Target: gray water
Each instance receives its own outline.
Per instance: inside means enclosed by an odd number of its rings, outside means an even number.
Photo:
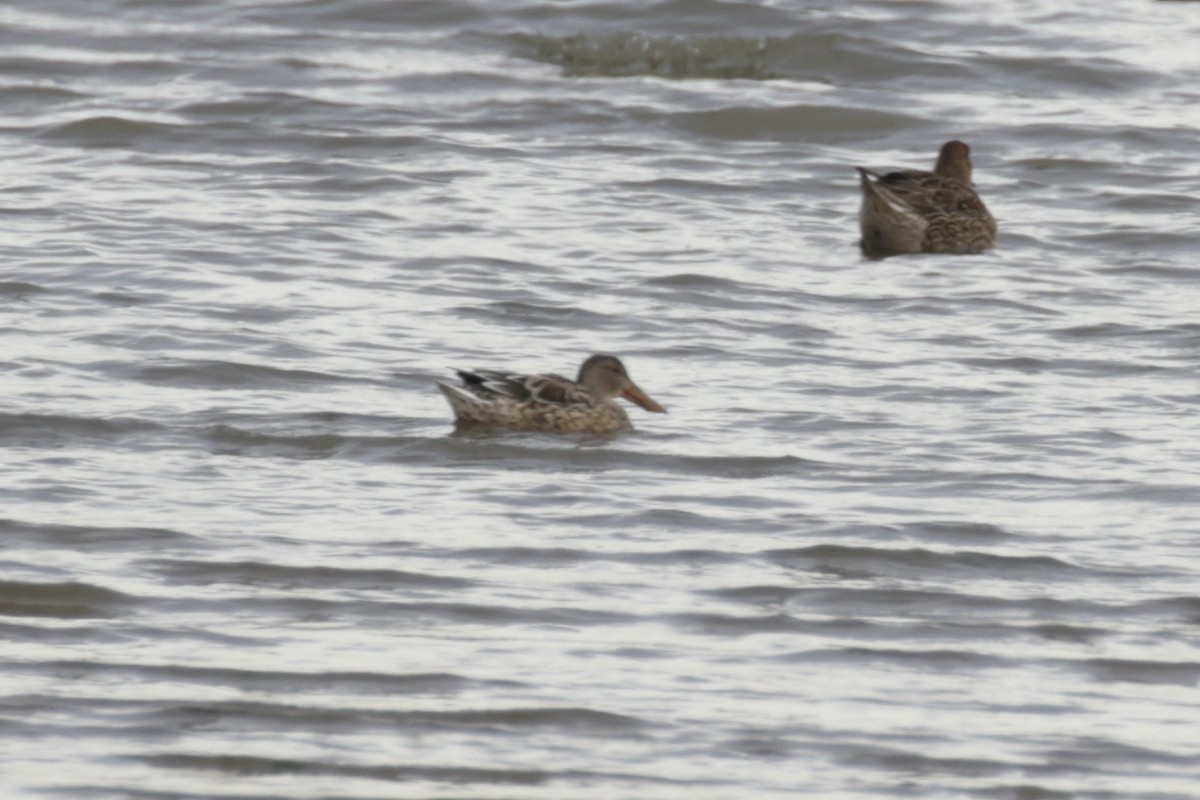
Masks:
[[[0,784],[5,798],[487,798],[497,800],[828,798],[1182,799],[1200,797],[1200,481],[1199,477],[1200,4],[1172,2],[578,2],[319,0],[9,0],[0,6],[1,308],[0,446]],[[669,415],[630,410],[637,430],[614,438],[455,432],[433,380],[460,366],[571,373],[590,352],[614,352]],[[857,250],[857,166],[925,169],[948,138],[972,144],[978,190],[1000,222],[1000,247],[986,255],[864,259]]]

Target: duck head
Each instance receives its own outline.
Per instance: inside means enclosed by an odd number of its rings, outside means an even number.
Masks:
[[[972,167],[969,156],[970,150],[966,143],[956,140],[952,140],[942,145],[934,170],[935,174],[944,177],[954,178],[969,186],[971,185]]]
[[[647,395],[630,379],[624,366],[619,359],[611,355],[598,354],[590,356],[581,366],[577,380],[596,400],[605,401],[620,396],[651,412],[666,413],[666,409]]]

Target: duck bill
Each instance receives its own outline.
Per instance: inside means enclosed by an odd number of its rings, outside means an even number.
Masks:
[[[623,397],[649,411],[660,413],[666,413],[666,409],[652,399],[636,386],[631,384],[622,394]]]

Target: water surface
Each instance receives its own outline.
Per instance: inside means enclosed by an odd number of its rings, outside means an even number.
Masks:
[[[0,104],[3,396],[0,412],[0,741],[6,797],[121,798],[964,798],[1192,799],[1200,790],[1200,647],[1197,253],[1200,4],[1179,3],[727,2],[217,2],[14,0],[0,9]],[[615,352],[670,415],[632,414],[637,431],[614,438],[455,433],[433,380],[457,366],[571,372],[591,352]],[[864,259],[857,250],[857,166],[927,168],[948,138],[971,142],[978,189],[1001,224],[1001,246],[987,255]]]

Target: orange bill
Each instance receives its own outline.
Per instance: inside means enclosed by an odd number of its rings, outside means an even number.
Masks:
[[[653,400],[635,385],[631,384],[623,393],[623,397],[651,412],[666,413],[666,409]]]

